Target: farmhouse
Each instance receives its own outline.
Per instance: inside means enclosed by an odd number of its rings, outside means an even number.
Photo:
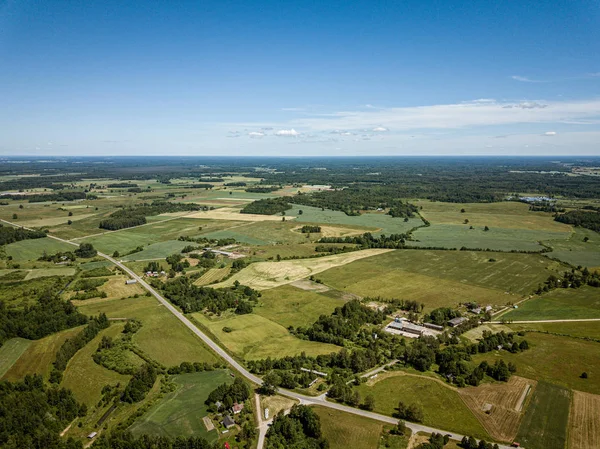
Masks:
[[[232,407],[232,412],[235,414],[239,414],[244,408],[244,404],[234,403]]]
[[[458,318],[454,318],[448,321],[448,323],[451,327],[455,327],[467,321],[467,318],[463,317],[456,317]]]
[[[233,419],[230,415],[226,415],[222,423],[225,428],[228,429],[234,426],[235,425],[235,421]]]

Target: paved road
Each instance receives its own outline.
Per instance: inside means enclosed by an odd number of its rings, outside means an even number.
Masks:
[[[490,324],[525,324],[548,323],[552,323],[575,322],[589,322],[600,321],[600,318],[591,318],[587,319],[565,319],[543,320],[520,320],[522,321],[514,320],[516,321],[510,320],[505,321],[507,322],[497,321],[491,321]]]
[[[262,384],[262,379],[248,371],[217,344],[213,341],[164,298],[141,277],[119,261],[108,255],[98,252],[100,256],[108,260],[121,269],[134,279],[149,292],[178,319],[208,346],[227,362],[245,378],[258,385]],[[398,419],[372,412],[351,407],[328,401],[323,396],[315,397],[308,396],[279,388],[278,393],[284,396],[299,400],[302,404],[321,406],[357,415],[390,424],[397,424]],[[451,439],[461,440],[464,436],[440,429],[408,422],[405,424],[414,432],[437,433],[448,434]],[[78,246],[78,244],[55,236],[48,235],[48,237],[71,245]],[[510,449],[508,445],[498,445],[503,449]],[[4,220],[0,220],[11,225],[18,226],[18,225]]]

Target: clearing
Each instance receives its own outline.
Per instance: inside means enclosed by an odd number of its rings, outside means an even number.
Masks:
[[[594,449],[600,447],[600,419],[597,418],[600,416],[600,395],[595,395],[577,391],[573,391],[573,397],[569,421],[569,448],[586,449]]]
[[[515,439],[518,429],[525,403],[536,383],[537,382],[517,376],[512,376],[508,382],[504,383],[483,384],[477,387],[469,387],[458,389],[459,393],[467,405],[480,421],[492,437],[497,440],[511,442]]]
[[[567,424],[569,416],[570,391],[545,382],[538,383],[521,423],[516,439],[522,446],[531,449],[564,449],[566,443],[567,429]]]
[[[32,342],[29,340],[21,338],[12,338],[4,342],[4,343],[0,348],[0,380],[5,374],[28,348]]]
[[[258,290],[263,290],[287,284],[315,274],[320,273],[331,268],[347,264],[360,259],[365,258],[392,251],[388,249],[366,249],[347,253],[308,259],[303,259],[275,262],[262,262],[254,263],[234,275],[226,281],[215,285],[216,288],[230,286],[237,280],[242,284]]]
[[[207,417],[207,407],[204,403],[210,393],[220,385],[224,383],[230,384],[233,380],[226,369],[186,374],[173,376],[172,381],[177,384],[176,390],[168,394],[140,417],[130,429],[135,436],[146,434],[174,438],[178,436],[192,436],[201,437],[213,442],[217,441],[218,433],[215,429],[208,432],[202,418]]]

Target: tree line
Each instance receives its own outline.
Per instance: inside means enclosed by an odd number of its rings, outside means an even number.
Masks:
[[[555,220],[559,222],[589,229],[600,233],[600,212],[589,210],[573,210],[562,214],[556,215]]]
[[[257,200],[250,203],[245,206],[240,212],[245,214],[249,214],[272,215],[279,213],[283,213],[291,208],[291,206],[288,202],[288,198],[281,197],[279,198],[270,198]]]
[[[114,212],[106,219],[101,221],[99,225],[100,229],[115,230],[122,229],[141,225],[146,223],[146,217],[167,213],[185,211],[194,211],[201,210],[202,206],[191,203],[174,203],[161,201],[161,202],[156,201],[150,204],[144,204],[133,207],[124,208]]]
[[[5,245],[16,242],[29,239],[37,239],[46,237],[46,233],[44,231],[30,230],[19,227],[5,226],[2,224],[0,224],[0,245]]]
[[[3,195],[2,198],[18,201],[28,201],[29,203],[46,202],[66,202],[86,199],[95,199],[95,195],[89,195],[90,197],[84,192],[80,191],[59,191],[61,192],[50,193],[46,193],[18,195]]]

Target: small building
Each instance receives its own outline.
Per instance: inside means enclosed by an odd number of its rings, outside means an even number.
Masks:
[[[448,321],[448,324],[452,327],[456,327],[463,323],[467,321],[467,318],[463,317],[457,317]]]
[[[220,401],[216,401],[215,404],[216,409],[219,410],[222,408],[222,403]]]
[[[492,310],[492,306],[490,305],[489,305],[485,307],[485,312],[488,312]]]
[[[417,325],[406,320],[402,320],[398,322],[394,321],[387,326],[390,328],[395,329],[412,334],[419,335],[417,336],[422,336],[424,331],[424,327]]]
[[[226,415],[222,423],[225,428],[228,429],[234,426],[235,425],[235,421],[233,419],[230,415]]]
[[[423,326],[427,328],[439,331],[443,331],[444,327],[440,325],[438,325],[431,323],[423,323]]]
[[[482,308],[481,307],[477,307],[470,310],[470,311],[475,314],[480,314],[482,312]]]
[[[137,280],[133,279],[130,279],[126,280],[125,284],[127,285],[136,284],[137,282]]]
[[[267,421],[269,418],[269,408],[265,408],[264,412],[264,416]]]
[[[235,414],[239,414],[244,408],[244,404],[234,403],[232,407],[232,412]]]
[[[87,437],[88,439],[92,439],[96,437],[97,436],[97,432],[93,431],[95,432],[91,432]]]

